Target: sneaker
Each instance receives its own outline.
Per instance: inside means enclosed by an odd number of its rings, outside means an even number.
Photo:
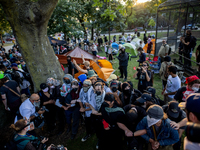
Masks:
[[[96,145],[96,149],[99,149],[99,140]]]
[[[124,78],[123,82],[124,80],[124,82],[128,80],[125,78]]]
[[[88,134],[80,140],[83,142],[84,142],[88,140],[91,136],[92,135]]]

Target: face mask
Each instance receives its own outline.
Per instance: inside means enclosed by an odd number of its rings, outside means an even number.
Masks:
[[[70,80],[68,79],[66,80],[64,80],[66,84],[69,84],[70,82]]]
[[[54,84],[53,86],[50,86],[50,88],[55,88]]]
[[[195,93],[196,92],[200,89],[196,87],[192,87],[192,89]]]
[[[100,91],[96,91],[96,94],[99,95],[102,93]]]
[[[72,60],[67,60],[68,63],[72,62],[70,61]]]
[[[41,91],[45,92],[48,92],[49,88],[47,86],[46,88]]]
[[[39,108],[40,106],[40,101],[38,102],[34,102],[33,104],[34,106]]]
[[[115,88],[114,86],[112,89],[113,92],[116,92],[117,90],[116,86]]]
[[[74,91],[77,91],[79,89],[77,88],[73,88]]]
[[[160,121],[160,119],[150,118],[148,114],[147,116],[147,119],[148,127],[150,127]]]
[[[130,89],[126,90],[124,90],[125,95],[129,95],[130,93]]]
[[[91,87],[83,87],[83,91],[86,93],[89,89]]]

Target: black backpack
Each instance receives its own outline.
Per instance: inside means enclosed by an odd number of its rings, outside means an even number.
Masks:
[[[7,143],[4,147],[4,150],[19,150],[17,148],[17,144],[18,144],[24,141],[24,140],[28,140],[25,138],[23,139],[21,139],[16,141],[13,139]]]
[[[171,53],[171,47],[169,47],[168,55],[172,54]]]

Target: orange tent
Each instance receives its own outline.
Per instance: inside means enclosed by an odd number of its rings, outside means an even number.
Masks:
[[[95,61],[91,60],[90,61],[90,67],[94,69],[94,70],[100,78],[101,78],[105,81],[107,81],[107,80],[109,77],[114,71],[114,68],[113,70],[112,65],[109,61],[105,60],[98,60],[98,65]],[[85,73],[78,71],[80,72],[76,73],[74,77],[77,79],[78,79],[78,76],[82,74],[83,74]],[[84,68],[84,65],[80,65],[81,68]],[[106,65],[107,63],[107,67]]]
[[[152,49],[151,54],[153,54],[154,56],[155,52],[155,39],[152,39],[151,41],[153,44],[153,51]],[[148,43],[144,45],[146,46],[143,47],[143,49],[145,52],[146,54],[147,52]]]
[[[70,56],[71,56],[72,60],[75,59],[78,64],[82,63],[81,53],[82,55],[83,53],[83,55],[85,59],[85,60],[89,61],[92,60],[97,59],[97,57],[83,50],[78,47],[77,46],[74,50],[70,51],[63,55],[56,55],[58,58],[60,63],[63,64],[67,64],[67,58],[65,57]]]
[[[85,60],[90,61],[90,67],[94,69],[98,76],[104,80],[105,82],[109,77],[114,71],[114,70],[111,63],[110,62],[106,60],[102,60],[100,59],[97,61],[98,58],[91,54],[83,50],[78,47],[75,48],[75,49],[63,55],[55,55],[59,58],[58,59],[61,64],[67,64],[67,56],[71,56],[73,62],[73,59],[75,59],[78,65],[83,63],[81,56],[82,53],[83,55]],[[83,74],[84,73],[79,71],[80,72],[76,73],[74,77],[75,77],[77,80],[79,75]],[[84,68],[84,65],[80,65],[81,68]],[[97,63],[94,61],[95,59],[97,62]]]

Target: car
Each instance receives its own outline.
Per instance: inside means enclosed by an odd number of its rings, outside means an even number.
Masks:
[[[15,38],[6,38],[6,41],[11,41],[15,40]]]
[[[190,25],[186,25],[186,31],[188,29],[197,30],[198,28],[198,27],[194,25],[192,27],[192,24],[188,24]],[[185,30],[185,26],[184,27],[183,25],[182,30]]]

